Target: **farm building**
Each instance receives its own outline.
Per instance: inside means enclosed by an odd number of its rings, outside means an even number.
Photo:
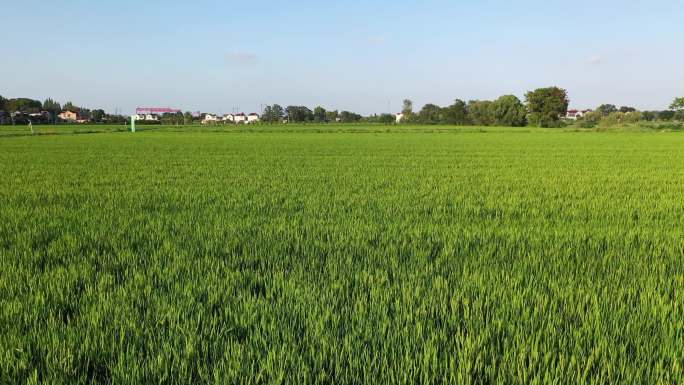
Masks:
[[[246,123],[247,121],[247,116],[243,113],[239,113],[234,115],[234,123],[238,124],[239,123]]]
[[[213,114],[206,114],[203,120],[202,119],[202,124],[210,124],[220,122],[222,119],[217,116]]]
[[[591,112],[591,110],[581,110],[571,109],[573,110],[568,110],[565,119],[576,120],[583,117],[586,113]]]
[[[255,123],[259,121],[259,115],[255,113],[250,113],[247,117],[247,123]]]
[[[70,122],[74,122],[78,120],[79,118],[78,114],[76,112],[70,111],[64,111],[59,114],[58,113],[58,118],[64,121]]]
[[[159,120],[159,116],[155,114],[134,114],[136,115],[132,115],[132,118],[137,121],[157,121]]]

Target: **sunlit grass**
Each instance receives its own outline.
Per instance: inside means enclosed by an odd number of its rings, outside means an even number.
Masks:
[[[0,138],[0,383],[84,384],[89,383],[135,384],[362,384],[470,383],[477,384],[680,384],[684,380],[684,137],[678,133],[583,133],[513,130],[480,133],[455,130],[383,133],[379,131],[365,134],[315,130],[215,133],[168,128],[150,132]]]

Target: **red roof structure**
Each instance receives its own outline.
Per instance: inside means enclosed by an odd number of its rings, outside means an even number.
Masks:
[[[168,108],[154,107],[139,107],[137,108],[136,109],[136,114],[144,114],[146,113],[151,114],[170,113],[174,113],[181,112],[181,110],[177,109]]]

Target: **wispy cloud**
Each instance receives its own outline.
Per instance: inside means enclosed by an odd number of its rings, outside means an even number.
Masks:
[[[237,64],[251,64],[256,62],[257,58],[254,54],[247,52],[231,52],[226,55],[226,59],[228,63]]]
[[[386,37],[382,36],[371,36],[368,40],[369,43],[373,45],[381,45],[385,44],[387,40]]]
[[[591,65],[597,65],[603,62],[603,58],[600,56],[592,56],[588,58],[587,57],[586,64]]]

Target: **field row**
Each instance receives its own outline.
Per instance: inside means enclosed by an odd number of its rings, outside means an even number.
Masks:
[[[153,132],[4,138],[0,146],[0,293],[0,383],[99,383],[382,384],[606,383],[673,384],[684,383],[684,136],[677,134],[628,134],[513,132],[459,133],[234,133]]]

